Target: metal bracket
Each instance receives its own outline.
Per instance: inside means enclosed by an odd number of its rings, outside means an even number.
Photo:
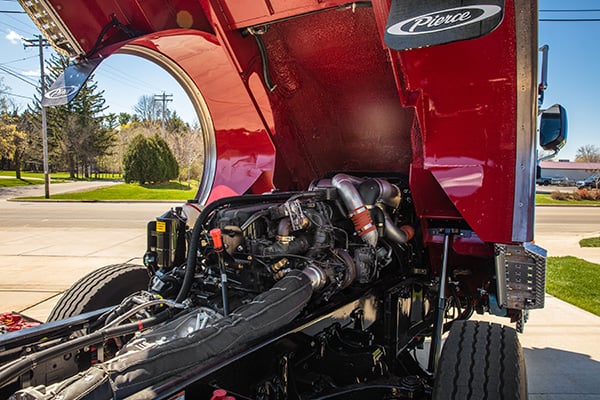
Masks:
[[[522,245],[515,245],[495,244],[495,258],[498,302],[500,307],[520,310],[542,308],[544,307],[546,259],[546,250],[531,243],[526,243]]]

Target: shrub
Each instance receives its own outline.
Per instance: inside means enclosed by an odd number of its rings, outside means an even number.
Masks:
[[[567,192],[555,191],[551,193],[550,197],[555,200],[569,200],[571,197],[570,193]]]
[[[574,193],[574,198],[577,200],[592,200],[590,201],[600,200],[600,189],[580,189],[575,192]]]
[[[140,134],[133,138],[124,156],[123,165],[124,171],[123,176],[126,183],[139,182],[140,184],[149,183],[157,183],[164,182],[177,177],[179,172],[179,167],[172,152],[165,141],[158,136],[147,138]]]

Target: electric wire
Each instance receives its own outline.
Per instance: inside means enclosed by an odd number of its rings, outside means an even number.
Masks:
[[[544,19],[539,19],[540,22],[600,22],[600,18],[580,19],[566,19],[568,18],[562,19],[550,19],[542,18]]]
[[[38,85],[38,84],[26,79],[18,74],[18,72],[13,71],[10,69],[4,66],[0,66],[0,71],[2,71],[26,83],[35,87],[39,86]]]
[[[539,12],[600,12],[600,9],[540,9]]]

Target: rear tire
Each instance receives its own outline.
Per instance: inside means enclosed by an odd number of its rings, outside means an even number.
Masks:
[[[527,400],[527,386],[524,356],[515,330],[511,328],[497,324],[477,321],[455,321],[446,340],[439,362],[435,382],[433,400],[457,400],[478,399],[499,400]]]
[[[55,321],[118,304],[126,297],[134,292],[147,289],[149,280],[148,270],[144,266],[132,264],[111,264],[98,269],[83,277],[66,290],[49,315],[47,322]]]

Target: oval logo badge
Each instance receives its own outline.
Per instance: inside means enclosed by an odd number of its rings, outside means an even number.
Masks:
[[[63,86],[65,87],[61,87],[54,89],[53,89],[45,93],[45,97],[49,99],[58,99],[68,97],[74,94],[78,91],[80,87],[78,86]]]
[[[406,35],[419,35],[432,33],[452,29],[482,21],[491,17],[501,12],[501,7],[494,5],[472,5],[433,12],[408,19],[397,23],[389,27],[387,31],[389,34],[401,36]]]

